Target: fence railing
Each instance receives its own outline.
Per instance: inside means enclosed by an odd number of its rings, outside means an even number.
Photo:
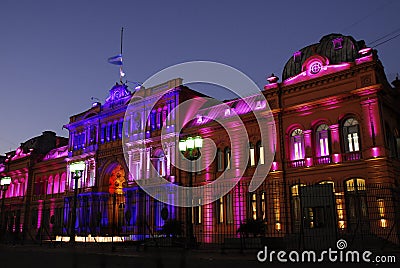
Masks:
[[[58,200],[43,200],[31,203],[27,210],[26,204],[7,205],[2,212],[2,239],[21,239],[37,241],[49,240],[53,241],[66,239],[71,233],[71,228],[75,228],[79,241],[95,242],[110,241],[111,236],[120,241],[130,241],[169,246],[196,246],[202,248],[216,247],[221,249],[238,248],[259,248],[266,243],[272,247],[300,248],[322,248],[331,246],[340,238],[345,239],[353,247],[399,246],[400,233],[400,191],[389,184],[369,184],[363,179],[354,179],[339,183],[329,181],[313,184],[296,181],[286,183],[266,180],[255,192],[248,192],[248,182],[240,182],[224,196],[213,203],[191,208],[182,208],[164,204],[152,198],[138,188],[128,189],[121,195],[114,195],[106,193],[82,193],[78,195],[76,224],[71,223],[73,204],[73,196]]]

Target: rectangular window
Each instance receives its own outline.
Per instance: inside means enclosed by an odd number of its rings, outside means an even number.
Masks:
[[[299,160],[304,158],[303,156],[302,143],[298,141],[295,141],[294,145],[295,153],[294,158],[295,156],[294,160]]]
[[[383,218],[385,215],[385,211],[384,200],[382,199],[378,199],[377,202],[378,206],[378,210],[380,218]]]
[[[276,221],[275,225],[275,229],[277,230],[281,230],[280,215],[280,201],[279,197],[276,192],[275,195],[273,199],[274,209],[275,221]]]
[[[119,122],[118,125],[118,139],[122,139],[122,133],[123,129],[122,131],[123,126],[123,122]]]
[[[266,194],[264,191],[261,195],[261,207],[262,219],[263,221],[267,221],[266,203]]]
[[[230,193],[226,195],[226,205],[227,203],[226,210],[226,220],[228,224],[232,224],[234,222],[233,213],[233,201],[232,194]]]
[[[150,170],[150,151],[147,151],[146,154],[146,168],[148,174]],[[149,176],[149,174],[146,175]]]
[[[349,152],[353,152],[353,147],[352,138],[352,134],[348,134],[348,138]]]
[[[101,130],[100,137],[101,143],[104,143],[105,141],[105,139],[106,133],[104,125],[102,128],[101,126]]]
[[[112,133],[111,138],[112,136],[112,140],[115,140],[118,134],[117,131],[118,131],[117,124],[114,124],[110,127],[112,128],[112,132],[110,133]]]
[[[229,150],[227,153],[226,151],[226,168],[228,171],[231,167],[231,154]]]
[[[223,169],[223,155],[221,150],[218,150],[217,152],[217,156],[218,160],[217,158],[218,164],[217,162],[218,167],[217,169],[218,171],[222,171]]]
[[[200,205],[193,207],[192,208],[192,223],[195,224],[201,224],[202,222],[202,209]],[[200,204],[201,203],[201,199],[198,199],[198,204]]]
[[[219,223],[223,223],[224,221],[224,201],[223,197],[221,197],[218,202],[218,221]]]
[[[353,133],[352,136],[353,134],[354,147],[354,151],[359,151],[359,142],[358,133]]]
[[[257,198],[255,193],[254,192],[251,196],[251,209],[250,207],[251,211],[250,211],[251,213],[251,218],[255,220],[257,220]]]
[[[110,141],[111,133],[111,126],[112,125],[106,127],[106,141],[109,142]]]
[[[133,164],[134,170],[134,172],[133,173],[135,177],[134,176],[133,180],[137,180],[140,179],[140,163],[135,163]]]
[[[320,141],[319,147],[320,145],[320,156],[328,156],[329,154],[328,142],[328,138],[326,137],[324,138],[320,138],[319,143]]]
[[[385,206],[384,199],[378,199],[377,201],[379,217],[380,219],[380,225],[382,228],[386,228],[388,226],[387,224],[387,220],[385,218]]]
[[[338,226],[340,229],[344,229],[345,228],[344,215],[343,199],[342,198],[343,193],[336,193],[336,204],[337,214],[338,222]]]
[[[265,163],[264,156],[264,148],[265,147],[261,146],[259,148],[259,164],[262,165]]]
[[[250,166],[254,166],[255,164],[255,152],[254,148],[250,148]]]
[[[130,119],[127,119],[124,124],[123,127],[123,129],[125,137],[129,137],[130,121]]]

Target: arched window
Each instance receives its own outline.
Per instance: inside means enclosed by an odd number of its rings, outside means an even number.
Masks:
[[[329,128],[327,124],[322,124],[318,126],[316,130],[316,140],[317,156],[328,156],[330,153],[329,146],[330,148]]]
[[[305,154],[304,151],[304,137],[303,132],[302,130],[298,128],[293,131],[292,130],[290,143],[291,145],[291,160],[297,160],[304,159]]]
[[[231,151],[229,147],[226,147],[224,150],[224,164],[225,170],[229,170],[231,167]]]
[[[353,152],[360,151],[360,140],[359,125],[358,121],[354,118],[350,118],[346,119],[343,124],[342,131],[342,132],[344,147],[345,152]]]
[[[263,144],[262,146],[261,141],[258,141],[256,145],[256,150],[257,154],[258,164],[261,165],[265,164],[265,160],[264,149]]]

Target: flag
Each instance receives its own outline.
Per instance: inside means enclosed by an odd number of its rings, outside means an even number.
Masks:
[[[122,54],[119,54],[113,57],[108,58],[108,62],[112,64],[119,65],[123,65],[122,60]]]
[[[122,69],[122,65],[120,68],[120,76],[121,78],[125,76],[125,74]]]

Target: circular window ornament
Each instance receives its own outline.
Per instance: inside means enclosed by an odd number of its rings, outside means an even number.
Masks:
[[[313,74],[317,74],[322,69],[322,65],[318,60],[317,62],[313,62],[310,66],[310,73]]]

